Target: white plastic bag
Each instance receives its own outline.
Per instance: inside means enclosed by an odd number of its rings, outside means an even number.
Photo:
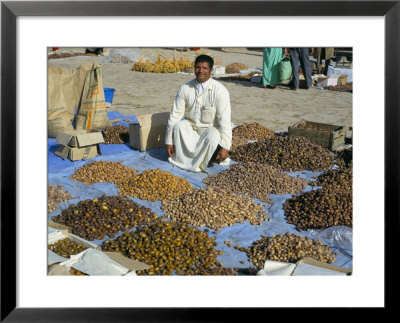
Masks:
[[[273,275],[279,275],[290,276],[296,267],[296,264],[276,261],[266,260],[264,266],[264,268],[257,272],[257,275],[268,275],[266,276]]]

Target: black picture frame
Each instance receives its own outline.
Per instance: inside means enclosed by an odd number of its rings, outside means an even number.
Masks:
[[[20,308],[16,306],[17,293],[16,288],[17,281],[16,244],[9,244],[17,238],[16,225],[17,158],[16,151],[17,109],[16,90],[17,86],[16,69],[17,50],[16,45],[16,20],[18,16],[383,16],[385,20],[385,131],[384,175],[385,245],[385,309],[390,310],[394,304],[389,301],[390,290],[397,286],[398,274],[390,275],[390,258],[396,254],[396,243],[389,240],[399,234],[399,136],[400,80],[400,1],[262,1],[99,1],[93,9],[91,1],[1,1],[1,252],[1,321],[8,322],[186,322],[196,321],[231,322],[240,320],[242,314],[255,318],[265,315],[264,309],[256,308],[180,308]]]

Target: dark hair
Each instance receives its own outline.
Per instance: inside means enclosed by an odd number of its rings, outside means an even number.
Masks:
[[[214,61],[212,57],[208,55],[202,54],[198,56],[197,56],[195,60],[195,65],[199,62],[207,62],[209,65],[210,69],[212,69],[214,64]]]

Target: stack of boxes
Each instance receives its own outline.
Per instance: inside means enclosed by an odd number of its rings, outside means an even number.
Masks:
[[[99,144],[104,142],[104,139],[102,133],[98,131],[96,132],[88,132],[85,130],[74,130],[72,131],[59,133],[56,138],[56,140],[60,145],[54,154],[64,159],[68,158],[73,161],[81,160],[85,160],[96,156],[102,153],[100,149]]]

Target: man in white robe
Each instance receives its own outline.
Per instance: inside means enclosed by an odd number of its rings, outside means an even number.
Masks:
[[[175,99],[168,122],[165,139],[166,148],[169,156],[168,160],[173,164],[183,169],[195,172],[206,171],[207,166],[213,162],[228,166],[230,160],[228,155],[232,142],[232,131],[230,98],[228,90],[219,82],[211,78],[214,63],[212,57],[205,55],[199,55],[195,61],[195,74],[196,78],[182,86],[179,90]]]

